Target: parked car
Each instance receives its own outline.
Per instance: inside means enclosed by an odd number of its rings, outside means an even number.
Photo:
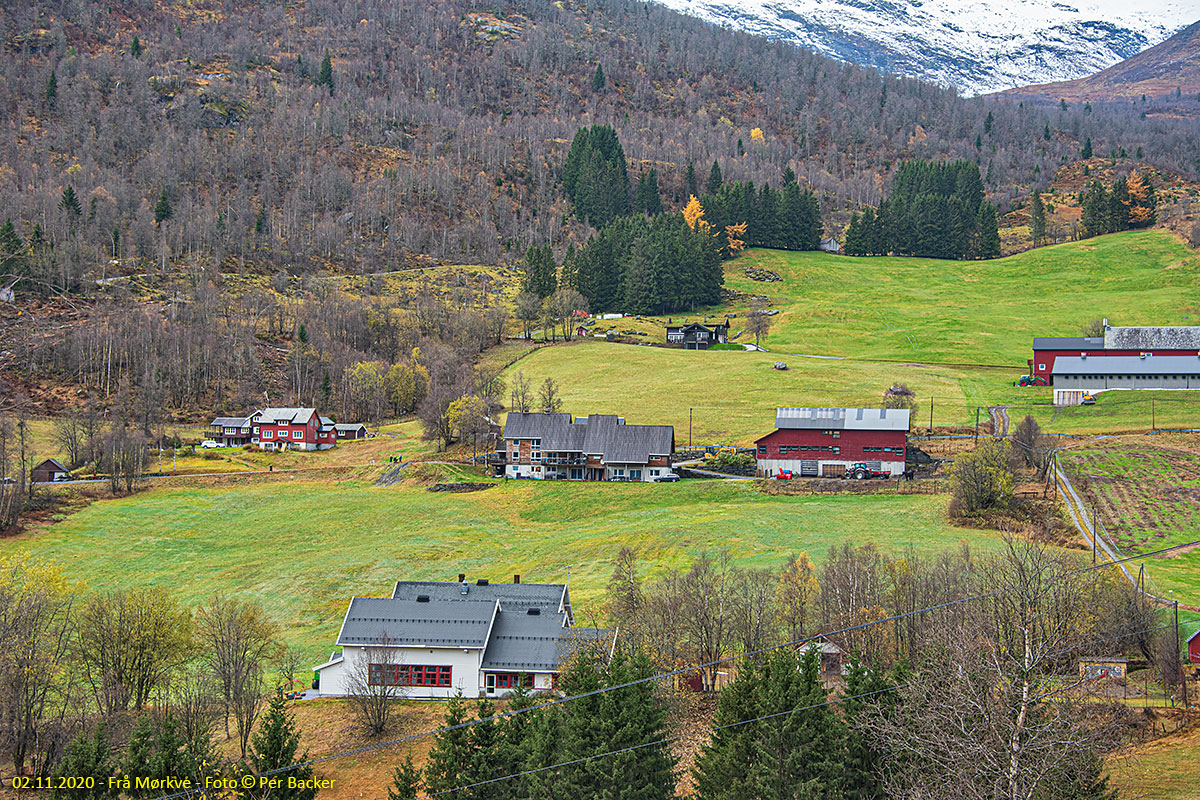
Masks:
[[[217,442],[213,440],[205,440],[200,443],[200,447],[203,449],[210,449],[219,448],[221,445]]]
[[[671,474],[667,475],[661,476],[654,479],[655,482],[677,482],[680,480],[680,476],[676,474]]]

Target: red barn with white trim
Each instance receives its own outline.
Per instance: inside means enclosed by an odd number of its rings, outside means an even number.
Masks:
[[[759,476],[777,475],[780,470],[791,471],[794,475],[841,477],[849,465],[862,462],[893,475],[905,472],[905,447],[910,425],[910,413],[908,409],[804,408],[777,408],[775,431],[755,441]]]

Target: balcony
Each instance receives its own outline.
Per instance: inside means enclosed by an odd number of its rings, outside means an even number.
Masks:
[[[494,464],[503,465],[508,463],[508,458],[506,453],[498,452],[488,454],[486,460],[488,464]]]
[[[586,464],[586,460],[581,457],[560,458],[556,457],[543,457],[539,462],[546,465],[555,465],[582,466]]]

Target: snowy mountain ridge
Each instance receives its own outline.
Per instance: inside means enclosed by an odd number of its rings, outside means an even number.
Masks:
[[[793,43],[837,59],[954,86],[967,95],[986,93],[1030,84],[1073,79],[1097,72],[1168,38],[1199,16],[1195,0],[1141,0],[1137,3],[1106,0],[1067,2],[1060,0],[1009,0],[1005,3],[982,0],[654,0],[662,5],[715,24]]]

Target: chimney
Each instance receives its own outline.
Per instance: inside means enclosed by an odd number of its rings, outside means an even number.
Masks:
[[[520,574],[514,574],[513,581],[514,584],[520,584]]]

